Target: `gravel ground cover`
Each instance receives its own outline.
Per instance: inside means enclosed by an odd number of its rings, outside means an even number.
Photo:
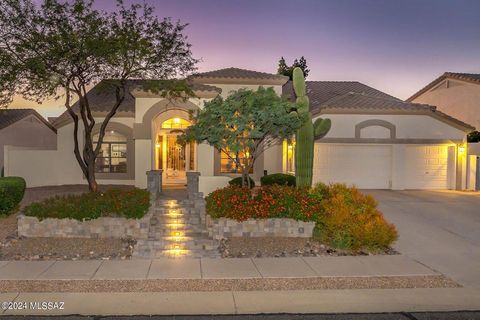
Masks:
[[[361,252],[355,253],[335,249],[320,243],[311,239],[301,238],[286,238],[278,237],[272,238],[268,237],[248,238],[235,237],[233,238],[225,239],[221,241],[219,248],[222,258],[236,258],[243,257],[247,258],[256,257],[287,257],[310,256],[334,256],[357,255],[368,255],[368,253]],[[375,254],[399,254],[395,250],[389,249],[384,251]]]
[[[62,186],[53,186],[45,187],[27,188],[18,212],[7,217],[0,217],[0,259],[5,260],[49,260],[62,259],[66,260],[85,259],[100,259],[104,258],[115,259],[128,259],[131,255],[133,245],[135,244],[132,239],[69,239],[47,238],[21,238],[17,237],[17,217],[25,206],[51,197],[72,194],[80,194],[88,191],[87,185],[64,185]],[[129,186],[116,185],[99,185],[101,191],[113,188],[122,189],[129,189],[133,187]]]
[[[0,292],[162,292],[185,291],[244,291],[273,290],[306,290],[329,289],[382,289],[405,288],[447,288],[460,287],[455,282],[442,275],[434,275],[430,276],[408,276],[376,277],[320,277],[298,278],[271,278],[249,279],[169,279],[147,280],[0,280]]]
[[[78,238],[14,238],[0,245],[0,260],[77,260],[100,259],[130,259],[132,255],[133,249],[136,241],[130,238],[120,239],[100,239]]]

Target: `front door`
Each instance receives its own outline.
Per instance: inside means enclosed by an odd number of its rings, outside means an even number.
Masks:
[[[165,174],[166,182],[175,183],[181,183],[185,182],[186,178],[186,145],[178,143],[177,139],[178,135],[176,134],[168,134],[166,137],[166,159]]]

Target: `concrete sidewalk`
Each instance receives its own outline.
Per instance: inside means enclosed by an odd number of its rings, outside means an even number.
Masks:
[[[206,258],[198,259],[173,259],[137,260],[98,260],[76,261],[0,261],[0,280],[130,280],[153,279],[236,279],[334,277],[404,276],[440,275],[437,272],[403,255],[391,255],[389,256],[354,256],[332,257],[265,258],[211,259]]]
[[[240,314],[277,313],[353,313],[376,312],[412,312],[437,311],[480,310],[480,290],[472,288],[451,288],[447,289],[372,289],[340,290],[277,291],[231,292],[175,292],[161,293],[157,292],[141,293],[36,293],[0,294],[0,301],[14,301],[18,303],[29,302],[64,302],[62,310],[41,310],[29,308],[21,310],[6,310],[2,315],[143,315]]]
[[[480,310],[480,290],[472,288],[352,289],[305,290],[303,286],[301,290],[270,290],[245,291],[233,289],[222,291],[117,292],[61,292],[25,292],[19,289],[10,293],[0,293],[0,302],[12,302],[17,308],[0,310],[0,315],[162,315],[288,313],[396,312],[474,310]],[[168,279],[205,279],[203,281],[232,281],[236,279],[251,279],[255,281],[274,279],[304,278],[312,280],[319,277],[370,277],[407,276],[439,276],[437,272],[403,255],[388,256],[368,256],[297,258],[222,259],[173,259],[106,261],[18,261],[0,262],[0,280],[7,280],[104,280],[133,280],[172,281]],[[63,309],[38,309],[42,302],[62,302]],[[31,302],[39,303],[32,307]]]

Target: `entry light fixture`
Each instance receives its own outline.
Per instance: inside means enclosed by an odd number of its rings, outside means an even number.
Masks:
[[[175,124],[179,124],[180,122],[180,118],[174,118],[173,120]]]
[[[458,151],[460,155],[463,155],[465,153],[466,149],[464,145],[462,145],[458,147]]]

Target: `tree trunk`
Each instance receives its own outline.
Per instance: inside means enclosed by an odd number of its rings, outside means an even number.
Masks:
[[[86,178],[88,182],[89,190],[92,192],[97,192],[98,190],[98,185],[96,181],[95,174],[95,163],[93,160],[93,163],[88,163],[87,166],[88,169],[87,170],[88,173]]]
[[[98,190],[98,185],[96,181],[94,174],[93,176],[87,177],[89,189],[92,192],[97,192]]]

